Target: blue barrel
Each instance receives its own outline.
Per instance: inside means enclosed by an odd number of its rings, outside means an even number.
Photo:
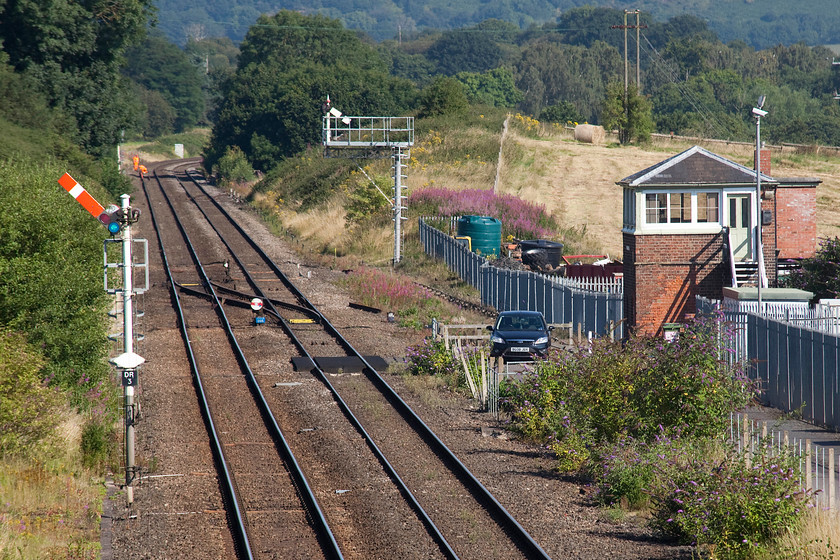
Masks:
[[[486,256],[493,255],[497,256],[500,254],[501,240],[502,224],[500,220],[490,217],[467,215],[459,218],[457,222],[457,232],[458,236],[463,236],[470,237],[472,251],[479,255]]]

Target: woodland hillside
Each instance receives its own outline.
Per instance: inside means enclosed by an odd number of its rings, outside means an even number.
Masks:
[[[496,19],[508,22],[522,29],[554,23],[569,11],[586,6],[624,10],[641,10],[643,23],[662,22],[674,17],[689,15],[702,20],[725,43],[738,40],[758,49],[801,42],[811,45],[840,44],[840,15],[833,0],[810,0],[802,2],[786,2],[782,0],[718,0],[714,2],[703,0],[641,0],[631,3],[621,3],[614,0],[521,0],[517,2],[481,2],[477,0],[434,0],[418,3],[401,0],[375,0],[363,3],[338,0],[281,0],[277,2],[262,0],[235,0],[231,2],[212,0],[188,6],[173,0],[158,0],[160,27],[173,42],[183,45],[189,37],[203,36],[226,37],[238,43],[261,14],[271,14],[284,9],[292,10],[308,15],[318,14],[341,20],[346,27],[360,31],[377,41],[406,39],[435,30],[448,30],[473,26],[487,19]]]

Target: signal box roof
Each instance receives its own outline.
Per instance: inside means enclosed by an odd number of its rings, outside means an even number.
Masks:
[[[714,185],[719,186],[756,184],[756,171],[729,160],[698,146],[692,148],[627,177],[615,183],[623,187],[668,187]],[[760,182],[774,187],[778,181],[762,173]]]

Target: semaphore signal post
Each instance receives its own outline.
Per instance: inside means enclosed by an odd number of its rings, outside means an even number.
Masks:
[[[322,139],[326,156],[330,157],[340,152],[343,157],[372,158],[385,157],[388,152],[393,160],[393,199],[383,195],[392,204],[394,227],[394,250],[393,265],[399,264],[401,258],[401,223],[408,218],[402,216],[404,208],[403,181],[406,177],[404,173],[405,162],[410,156],[410,148],[414,142],[414,117],[387,117],[347,116],[331,106],[329,95],[322,107],[323,117]]]
[[[131,240],[131,225],[138,220],[140,212],[129,204],[130,198],[128,194],[122,194],[120,207],[112,206],[106,209],[100,204],[76,181],[66,172],[57,182],[94,217],[100,221],[112,235],[120,234],[119,239],[105,239],[104,252],[104,285],[107,292],[115,294],[122,294],[123,334],[123,353],[110,360],[121,372],[121,381],[124,389],[126,496],[129,507],[133,502],[133,482],[136,475],[134,422],[135,414],[134,391],[139,381],[138,369],[146,360],[134,352],[134,335],[133,320],[135,315],[133,303],[133,295],[145,292],[148,288],[148,253],[145,239]],[[108,245],[115,242],[121,244],[122,254],[122,262],[109,262]],[[120,288],[109,286],[109,271],[122,267],[122,279]],[[132,254],[132,242],[140,243],[145,249],[143,262],[134,264]],[[133,268],[145,268],[145,285],[138,287],[133,286]]]

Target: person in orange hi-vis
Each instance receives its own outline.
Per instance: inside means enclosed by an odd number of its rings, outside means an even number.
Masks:
[[[144,177],[147,172],[147,168],[143,165],[139,165],[139,171],[141,179],[143,177]]]
[[[133,157],[133,162],[134,170],[137,171],[139,166],[139,156],[135,155]]]

